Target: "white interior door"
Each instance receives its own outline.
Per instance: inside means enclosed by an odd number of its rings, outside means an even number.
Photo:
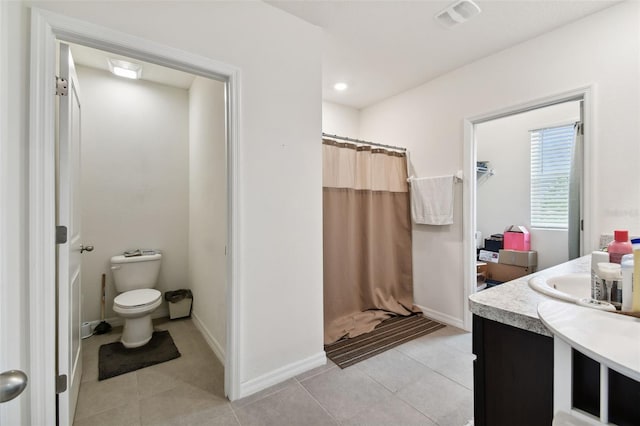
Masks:
[[[67,95],[59,96],[58,149],[57,214],[57,225],[67,227],[67,242],[58,245],[57,287],[58,291],[58,375],[67,375],[67,390],[58,394],[58,405],[59,425],[63,426],[72,425],[79,391],[82,369],[82,359],[80,330],[81,324],[81,263],[82,243],[81,239],[79,185],[80,181],[81,109],[77,79],[73,59],[68,45],[61,43],[60,48],[59,76],[67,81]]]

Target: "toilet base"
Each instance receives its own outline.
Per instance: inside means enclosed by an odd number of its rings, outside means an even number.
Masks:
[[[136,318],[125,318],[125,322],[123,332],[120,341],[127,348],[134,348],[142,346],[146,344],[151,340],[153,332],[153,327],[150,314]]]

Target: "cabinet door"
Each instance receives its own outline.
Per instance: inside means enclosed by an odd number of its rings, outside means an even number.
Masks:
[[[551,338],[482,318],[474,315],[473,320],[473,350],[477,357],[474,366],[474,412],[476,426],[538,426],[551,425],[553,416],[553,342]]]

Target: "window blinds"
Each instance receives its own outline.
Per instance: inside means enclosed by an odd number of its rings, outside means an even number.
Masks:
[[[568,229],[569,180],[570,176],[572,155],[574,140],[574,124],[535,130],[530,131],[531,147],[531,226],[535,228],[560,229]]]

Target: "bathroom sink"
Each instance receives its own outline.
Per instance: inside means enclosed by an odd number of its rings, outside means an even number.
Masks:
[[[597,301],[591,298],[591,276],[587,273],[575,273],[549,277],[533,277],[528,282],[530,287],[535,290],[550,297],[568,302],[599,309],[612,311],[616,308],[607,302]]]

